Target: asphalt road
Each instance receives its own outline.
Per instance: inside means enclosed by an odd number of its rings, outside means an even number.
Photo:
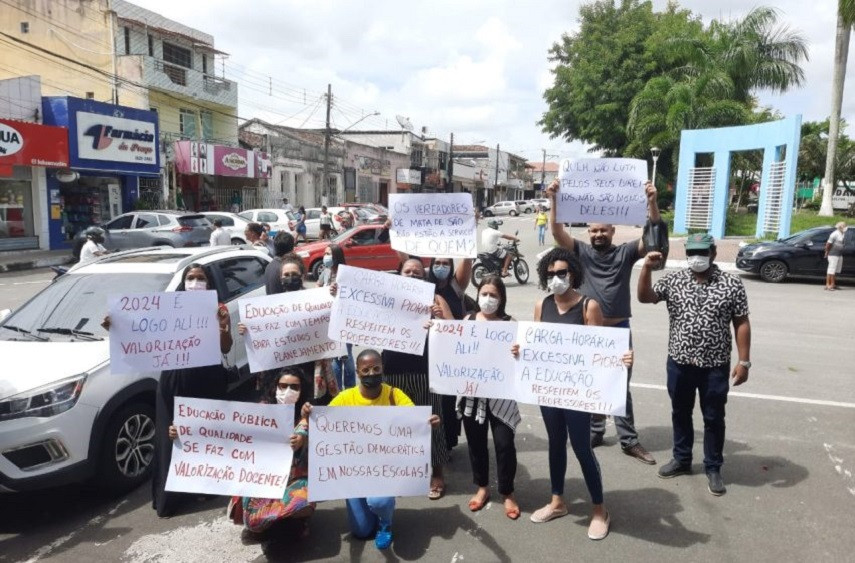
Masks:
[[[102,498],[95,485],[0,496],[0,561],[212,561],[422,560],[455,562],[565,560],[615,560],[830,561],[851,560],[855,545],[851,530],[855,515],[855,343],[852,333],[855,310],[855,287],[824,293],[821,280],[773,284],[746,277],[753,331],[752,368],[749,381],[729,395],[724,475],[729,492],[719,499],[708,494],[701,464],[701,415],[696,411],[695,474],[669,480],[657,479],[656,467],[644,465],[622,454],[610,424],[605,446],[596,450],[603,475],[606,503],[612,517],[611,535],[600,543],[586,538],[590,505],[575,458],[569,456],[566,495],[571,514],[546,524],[532,524],[528,516],[550,498],[545,432],[536,407],[522,406],[524,418],[516,437],[519,465],[515,487],[524,515],[516,523],[505,518],[500,501],[473,515],[465,506],[473,491],[464,439],[454,451],[447,478],[448,494],[438,502],[420,498],[400,498],[395,516],[393,549],[382,555],[369,543],[350,539],[343,501],[322,503],[311,521],[311,536],[300,544],[279,536],[258,544],[242,542],[240,528],[224,519],[225,497],[191,500],[182,515],[160,521],[151,510],[147,485],[122,498]],[[640,440],[662,464],[670,459],[671,429],[664,370],[667,341],[667,316],[664,306],[634,304],[633,323],[636,359],[632,388]],[[0,308],[18,305],[52,277],[43,271],[0,277]],[[527,286],[509,283],[510,313],[519,320],[531,319],[534,301],[544,296],[532,280]],[[538,248],[529,218],[505,220],[505,232],[520,228],[531,268]]]

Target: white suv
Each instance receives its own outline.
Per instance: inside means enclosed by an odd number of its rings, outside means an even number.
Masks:
[[[0,380],[0,491],[25,491],[81,481],[97,475],[101,487],[115,492],[132,488],[149,478],[154,447],[154,398],[159,372],[114,376],[110,370],[108,334],[100,325],[107,312],[107,297],[113,293],[131,293],[176,290],[184,270],[190,263],[201,263],[216,286],[218,297],[230,310],[234,335],[238,321],[237,298],[264,294],[264,270],[271,258],[259,251],[236,247],[218,247],[209,249],[137,249],[107,256],[97,261],[74,267],[0,322],[0,357],[4,358],[3,376]],[[228,365],[239,367],[240,378],[231,382],[232,389],[250,377],[244,346],[238,340],[225,358]]]

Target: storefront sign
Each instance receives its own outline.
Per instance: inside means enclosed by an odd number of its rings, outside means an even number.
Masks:
[[[78,111],[76,118],[77,130],[78,154],[80,158],[105,161],[151,164],[157,164],[157,141],[154,124],[149,122]]]
[[[416,169],[397,169],[396,179],[398,183],[417,184],[421,185],[421,171]]]
[[[4,119],[0,119],[0,175],[11,175],[11,166],[26,166],[67,167],[69,163],[68,131],[62,127],[54,127],[38,124]]]
[[[269,160],[266,153],[260,153],[244,149],[191,141],[176,141],[175,146],[176,161],[178,172],[182,174],[196,174],[251,178],[268,178],[270,174]]]

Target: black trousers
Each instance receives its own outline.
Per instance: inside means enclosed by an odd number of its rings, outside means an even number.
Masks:
[[[517,461],[513,430],[493,415],[487,408],[487,419],[484,424],[478,424],[474,417],[463,417],[463,424],[468,443],[469,455],[473,473],[473,481],[476,486],[487,488],[489,481],[488,425],[492,430],[496,457],[499,494],[508,495],[514,493],[514,482],[517,466]]]

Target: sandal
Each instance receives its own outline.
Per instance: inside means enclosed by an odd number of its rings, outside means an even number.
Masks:
[[[517,520],[520,516],[520,510],[518,506],[517,507],[505,508],[505,514],[509,519],[513,520]]]
[[[479,511],[485,507],[490,500],[490,496],[489,494],[484,497],[484,499],[480,501],[473,497],[468,503],[468,507],[470,511],[475,512]]]
[[[436,500],[441,499],[444,495],[444,491],[445,487],[444,482],[440,480],[440,484],[434,484],[432,482],[430,490],[428,497],[431,500]]]
[[[544,523],[557,518],[567,515],[568,513],[566,506],[561,508],[555,508],[550,504],[548,504],[531,514],[530,520],[535,523]]]

